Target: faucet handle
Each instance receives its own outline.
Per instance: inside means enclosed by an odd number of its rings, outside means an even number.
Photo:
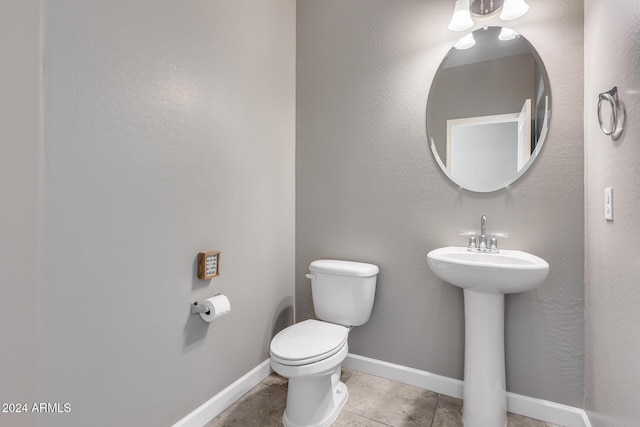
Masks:
[[[504,233],[493,233],[489,243],[488,251],[496,253],[500,252],[499,251],[497,237],[508,237],[508,234]]]
[[[487,249],[491,252],[498,252],[499,250],[497,244],[497,239],[496,235],[492,235],[492,236],[490,239],[489,248]]]
[[[476,238],[475,235],[473,235],[469,237],[469,241],[468,245],[467,250],[472,251],[476,250],[477,248]]]
[[[459,235],[462,236],[468,236],[469,238],[467,249],[470,251],[475,251],[477,248],[476,233],[471,231],[468,231],[464,232],[460,232]]]

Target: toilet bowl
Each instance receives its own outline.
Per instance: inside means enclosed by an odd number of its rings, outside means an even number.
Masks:
[[[288,327],[277,334],[272,340],[270,349],[272,370],[289,380],[286,408],[282,420],[285,427],[326,427],[334,422],[348,397],[347,386],[340,381],[341,365],[348,352],[348,335],[352,326],[359,326],[368,321],[373,304],[378,266],[350,261],[319,260],[311,263],[309,277],[312,282],[312,293],[315,312],[321,320],[309,319]]]
[[[340,380],[341,365],[348,352],[347,336],[349,331],[346,327],[314,320],[306,320],[282,331],[273,339],[271,347],[271,366],[276,373],[289,379],[286,410],[283,416],[284,427],[328,426],[336,419],[348,396],[347,388]]]

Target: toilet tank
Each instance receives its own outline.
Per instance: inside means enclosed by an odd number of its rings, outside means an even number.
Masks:
[[[370,317],[374,301],[377,275],[379,270],[376,265],[358,262],[338,260],[315,260],[309,266],[310,273],[306,276],[311,279],[313,305],[317,319],[346,326],[358,326],[367,322]]]

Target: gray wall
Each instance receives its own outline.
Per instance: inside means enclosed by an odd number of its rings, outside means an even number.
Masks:
[[[177,421],[267,358],[272,333],[292,321],[294,284],[295,4],[293,0],[190,1],[180,2],[145,0],[126,2],[69,0],[44,3],[44,118],[43,217],[39,323],[39,401],[71,403],[72,413],[41,417],[43,426],[117,426],[168,425]],[[232,313],[210,324],[188,313],[191,302],[221,292],[230,297]],[[220,277],[206,283],[196,278],[196,253],[206,249],[221,250]]]
[[[640,34],[637,29],[640,18],[640,3],[622,0],[606,1],[587,0],[586,4],[585,23],[585,124],[586,224],[586,355],[585,405],[593,427],[632,427],[638,425],[640,418],[640,368],[638,361],[640,354],[640,245],[640,222],[637,217],[640,204],[640,122],[640,74]],[[626,108],[627,119],[625,131],[617,142],[600,132],[597,119],[598,94],[608,90],[617,85],[620,99]],[[614,187],[614,222],[607,222],[603,217],[604,187]]]
[[[548,139],[535,165],[509,189],[487,194],[473,194],[447,181],[427,150],[425,112],[430,83],[443,57],[460,36],[446,28],[453,6],[451,1],[363,0],[299,0],[297,24],[296,277],[297,321],[313,316],[309,284],[304,275],[311,260],[325,257],[360,260],[379,264],[381,271],[373,313],[369,323],[351,331],[350,352],[462,379],[464,346],[463,305],[462,291],[437,279],[426,265],[426,252],[437,247],[466,243],[459,231],[478,229],[480,215],[487,214],[490,230],[510,233],[501,245],[531,252],[548,260],[552,268],[548,280],[535,291],[506,297],[506,323],[507,390],[578,407],[583,405],[584,354],[583,129],[583,1],[535,1],[528,14],[508,25],[531,41],[547,66],[553,97],[553,115]],[[498,25],[498,17],[487,19],[487,25]]]
[[[38,168],[40,109],[40,25],[39,0],[26,0],[17,2],[3,2],[0,17],[0,51],[2,59],[2,69],[0,83],[0,168],[0,361],[0,403],[37,402],[36,358],[37,354],[37,321],[34,311],[37,299],[38,187]],[[32,414],[14,414],[0,413],[0,425],[30,426],[34,422]]]

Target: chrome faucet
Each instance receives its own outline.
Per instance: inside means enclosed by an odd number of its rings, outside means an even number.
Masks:
[[[482,214],[481,219],[480,235],[479,238],[478,249],[481,251],[486,251],[487,247],[486,225],[487,221],[487,216],[483,215]]]
[[[481,252],[498,253],[499,251],[497,240],[497,236],[507,237],[507,234],[502,234],[494,233],[491,237],[487,243],[487,235],[486,231],[487,219],[486,214],[481,216],[480,233],[478,243],[474,234],[469,237],[469,243],[467,249],[469,251],[477,252]]]

